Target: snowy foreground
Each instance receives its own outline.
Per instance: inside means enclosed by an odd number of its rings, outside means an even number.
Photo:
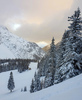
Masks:
[[[16,70],[12,71],[13,73],[14,80],[15,84],[15,88],[13,92],[11,94],[10,92],[7,88],[8,78],[9,80],[10,71],[6,72],[0,73],[0,100],[82,100],[82,74],[75,77],[67,80],[63,82],[50,87],[46,89],[44,89],[38,92],[32,93],[29,92],[31,81],[32,79],[37,66],[37,63],[31,63],[30,66],[32,70],[26,71],[22,73],[20,73]],[[21,92],[21,88],[24,88],[26,86],[27,88],[27,92]]]

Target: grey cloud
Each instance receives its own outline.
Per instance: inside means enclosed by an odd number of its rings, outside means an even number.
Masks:
[[[62,36],[64,32],[68,27],[69,23],[67,20],[68,16],[71,16],[75,10],[76,10],[79,5],[80,8],[82,13],[82,1],[80,0],[73,0],[73,2],[72,6],[68,9],[64,10],[66,9],[60,11],[54,8],[55,5],[56,7],[56,4],[52,4],[53,6],[51,7],[52,9],[47,8],[50,6],[47,3],[47,1],[51,2],[49,1],[51,0],[46,0],[45,1],[44,3],[44,0],[0,0],[0,24],[7,26],[11,32],[26,39],[26,40],[35,42],[44,41],[50,43],[51,40],[53,36],[55,37],[56,41],[56,43],[61,40]],[[21,27],[15,31],[11,29],[11,25],[10,27],[9,23],[13,23],[11,22],[21,24]],[[36,22],[32,23],[28,23],[32,21],[36,21],[37,22],[41,21],[41,23],[40,24],[34,23]],[[53,1],[55,0],[52,0]]]

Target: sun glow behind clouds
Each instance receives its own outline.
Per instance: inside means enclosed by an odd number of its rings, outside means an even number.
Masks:
[[[18,0],[14,0],[14,4],[16,4],[18,9],[18,12],[16,12],[16,9],[14,15],[12,16],[11,12],[9,17],[8,15],[8,17],[5,22],[4,22],[11,32],[16,34],[24,38],[28,37],[28,40],[31,41],[37,42],[40,41],[46,41],[44,42],[50,43],[50,41],[53,35],[54,36],[56,40],[55,44],[56,43],[59,41],[60,41],[62,35],[64,30],[65,30],[64,25],[65,27],[65,23],[64,19],[67,18],[67,14],[70,10],[73,4],[73,2],[76,0],[22,0],[24,1]],[[46,45],[45,43],[39,42],[41,43],[37,43],[41,46]],[[9,2],[7,2],[8,6],[9,7]],[[8,10],[8,11],[4,10],[4,11],[9,12],[9,9]]]
[[[46,42],[42,41],[40,42],[38,42],[37,45],[42,48],[48,45]]]
[[[13,24],[11,25],[12,29],[16,31],[17,29],[21,27],[21,25],[19,24]]]

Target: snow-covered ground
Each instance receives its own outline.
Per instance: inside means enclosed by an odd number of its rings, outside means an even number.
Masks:
[[[14,60],[15,57],[11,51],[3,44],[0,44],[0,58],[4,59],[8,59],[11,58],[12,59],[13,58]]]
[[[31,63],[30,66],[32,70],[26,71],[22,73],[18,73],[18,71],[16,70],[12,71],[13,73],[13,75],[15,83],[15,88],[13,92],[11,94],[10,92],[7,88],[7,85],[10,74],[10,71],[6,72],[0,73],[0,100],[82,100],[82,74],[75,77],[67,80],[63,82],[50,87],[34,93],[30,93],[29,91],[30,87],[30,84],[36,69],[37,65],[37,63]],[[24,88],[25,85],[27,88],[27,92],[21,92],[21,88]]]

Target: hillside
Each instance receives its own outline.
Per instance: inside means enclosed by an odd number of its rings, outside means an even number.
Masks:
[[[14,70],[13,73],[13,75],[15,83],[15,88],[13,92],[11,94],[7,88],[7,85],[9,77],[10,71],[6,72],[0,73],[0,80],[1,78],[0,83],[0,100],[28,100],[26,99],[31,100],[82,100],[82,74],[79,75],[73,78],[67,80],[58,84],[54,84],[56,85],[50,87],[34,93],[30,93],[29,90],[31,81],[33,77],[34,73],[36,69],[37,63],[31,63],[30,66],[32,69],[33,70],[26,71],[22,73],[21,74],[16,71],[18,70]],[[21,92],[21,88],[24,88],[24,86],[27,86],[27,92]]]
[[[13,58],[14,60],[15,57],[11,51],[3,44],[0,44],[0,56],[2,59],[6,59],[11,58],[12,59]]]
[[[50,47],[50,45],[48,45],[42,48],[45,52],[49,51]],[[56,49],[58,49],[60,44],[60,43],[59,41],[56,45]]]
[[[48,45],[42,48],[46,53],[50,48],[50,45]]]
[[[28,59],[38,59],[42,57],[43,57],[44,53],[45,54],[43,50],[35,43],[27,41],[9,32],[9,31],[6,27],[0,26],[0,44],[4,45],[8,50],[9,52],[10,50],[10,55],[12,51],[12,53],[15,58]],[[10,56],[9,54],[9,58],[12,58]],[[5,50],[4,49],[5,52],[3,54],[7,51]],[[1,59],[2,59],[1,55],[0,58]],[[0,52],[2,52],[1,50]]]

